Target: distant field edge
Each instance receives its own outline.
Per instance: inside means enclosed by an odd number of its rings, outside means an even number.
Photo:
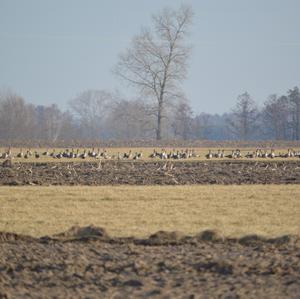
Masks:
[[[300,147],[300,141],[282,140],[256,140],[258,141],[250,140],[245,141],[233,140],[186,140],[166,139],[158,141],[150,139],[139,139],[135,140],[63,140],[52,142],[41,140],[0,140],[0,147],[22,147],[35,148],[39,147],[44,148],[59,148],[82,147],[106,147],[117,148],[140,147],[147,147],[151,148],[156,147],[197,147],[201,148],[214,147],[227,147],[232,148],[257,147],[261,148],[268,147],[282,148],[291,147]]]

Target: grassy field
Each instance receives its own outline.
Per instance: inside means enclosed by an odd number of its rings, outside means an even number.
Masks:
[[[21,148],[12,148],[11,150],[14,157],[14,161],[25,162],[55,162],[74,161],[78,162],[87,161],[96,161],[96,158],[88,158],[84,160],[80,159],[69,159],[65,158],[59,159],[55,159],[51,157],[41,155],[39,159],[37,159],[33,156],[27,159],[21,158],[16,158],[16,155],[20,152]],[[159,160],[159,158],[154,159],[150,159],[149,156],[153,152],[154,148],[146,147],[144,148],[106,148],[107,153],[110,157],[119,155],[117,153],[127,153],[131,150],[132,154],[142,152],[143,154],[142,160],[147,161],[152,161]],[[195,160],[206,160],[205,156],[210,149],[214,153],[223,148],[193,148],[195,152],[199,157],[193,158],[189,158],[188,161]],[[47,150],[52,154],[53,148],[30,148],[30,149],[33,154],[36,150],[40,155]],[[241,152],[243,156],[249,152],[252,153],[256,148],[241,148]],[[286,153],[288,149],[286,148],[282,148],[275,150],[276,154],[282,153]],[[225,148],[225,155],[230,154],[234,150],[237,148]],[[64,148],[55,148],[55,153],[57,154],[66,149]],[[167,153],[173,150],[174,148],[168,147],[163,148]],[[81,154],[85,150],[91,150],[91,148],[79,148]],[[7,151],[7,148],[0,148],[0,153]],[[299,158],[289,158],[288,160],[294,160],[299,161]],[[276,158],[272,160],[286,160],[285,158]],[[29,148],[23,148],[22,150],[24,154]],[[266,159],[259,158],[257,159],[249,159],[252,160],[257,160],[261,161]],[[175,150],[184,150],[187,148],[175,148]],[[162,148],[155,148],[159,152],[161,152]],[[265,149],[270,153],[270,147]],[[300,148],[293,148],[297,151],[300,151]],[[214,160],[225,160],[226,158],[221,159],[211,159]],[[235,160],[250,160],[245,158]],[[99,148],[95,148],[96,153]],[[186,161],[186,159],[182,159],[181,161]],[[77,147],[73,150],[77,151]],[[100,148],[100,152],[104,149]]]
[[[216,229],[226,236],[239,236],[244,234],[255,233],[270,236],[286,234],[300,234],[300,186],[295,185],[225,186],[216,185],[212,186],[153,186],[83,187],[0,187],[0,231],[7,231],[39,236],[61,232],[69,228],[73,225],[95,225],[105,227],[112,236],[146,236],[159,230],[175,230],[190,234],[194,234],[205,229]]]

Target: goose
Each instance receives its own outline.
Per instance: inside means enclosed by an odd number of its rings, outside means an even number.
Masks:
[[[214,154],[214,157],[217,158],[222,158],[222,153],[220,149],[218,149],[218,152]]]
[[[2,159],[6,159],[10,157],[11,155],[11,150],[9,146],[9,149],[5,152],[3,153],[1,157]]]
[[[155,158],[157,155],[157,153],[155,149],[154,148],[153,153],[152,152],[149,156],[149,158]]]
[[[166,152],[164,151],[166,150],[163,150],[160,156],[162,160],[163,159],[167,159],[168,157]]]
[[[93,147],[92,151],[89,151],[88,154],[89,157],[95,158],[97,154],[96,153],[94,148]]]
[[[75,155],[73,147],[69,155],[69,158],[75,158]]]
[[[242,158],[242,155],[240,149],[236,149],[235,154],[237,159],[238,158]]]
[[[70,156],[70,154],[69,149],[65,149],[65,151],[63,151],[62,156],[65,158],[69,158]]]
[[[49,156],[49,153],[48,148],[46,151],[41,154],[44,156]]]
[[[28,159],[29,157],[28,149],[24,156],[25,159]]]
[[[226,158],[230,158],[231,160],[231,158],[235,159],[236,158],[236,154],[234,150],[232,150],[232,153],[225,156]]]
[[[63,154],[61,150],[55,157],[55,158],[59,159],[63,158]]]
[[[140,152],[136,152],[136,153],[135,156],[136,154],[136,159],[141,159],[143,155],[141,151]]]
[[[36,150],[34,154],[35,158],[37,158],[37,160],[40,156],[40,155]]]
[[[222,149],[220,156],[220,158],[224,158],[224,149]]]
[[[86,159],[87,155],[87,153],[85,149],[83,153],[79,155],[79,158],[84,159]]]
[[[300,151],[296,151],[298,152],[295,152],[295,157],[299,157],[300,159]]]
[[[134,154],[132,159],[135,160],[139,159],[138,154],[137,152]]]
[[[295,151],[293,149],[289,149],[289,157],[291,158],[295,157]]]
[[[77,148],[76,153],[74,153],[74,158],[78,158],[79,156],[79,148],[78,150]]]
[[[174,153],[172,158],[175,159],[180,159],[181,157],[181,155],[179,151],[175,152],[177,153]]]
[[[97,152],[95,156],[96,159],[100,159],[101,157],[100,149],[98,147]]]
[[[7,159],[9,157],[9,153],[8,152],[4,152],[1,157],[3,159]]]
[[[110,159],[111,158],[108,154],[106,150],[107,149],[104,149],[102,155],[103,158],[106,159]],[[131,151],[130,151],[128,159],[129,158],[131,157]]]
[[[123,158],[120,152],[118,152],[117,155],[117,159],[119,160],[123,159]]]
[[[100,157],[103,157],[106,150],[104,149],[103,148],[101,154],[100,152]]]
[[[21,148],[20,151],[17,155],[17,158],[21,158],[25,155],[24,154],[22,150]]]
[[[50,155],[51,157],[55,157],[55,149],[53,149],[52,153]]]
[[[213,158],[213,155],[210,149],[208,153],[208,154],[205,155],[206,158],[209,159]]]
[[[290,157],[289,152],[287,153],[280,153],[279,156],[281,158],[289,158]]]
[[[257,148],[253,154],[253,158],[257,158],[260,157],[260,150],[258,149]]]
[[[271,149],[271,151],[268,155],[268,157],[273,159],[274,158],[276,157],[274,149]]]
[[[267,158],[268,156],[268,154],[266,150],[262,152],[261,157],[263,158]]]
[[[130,159],[132,155],[131,151],[130,149],[128,153],[125,152],[123,155],[123,158],[126,159]]]
[[[170,159],[177,159],[181,158],[179,156],[179,151],[176,151],[175,148],[168,154],[167,153],[167,158]]]
[[[200,155],[196,153],[196,152],[193,148],[192,152],[192,156],[193,158],[200,157]]]
[[[187,159],[189,157],[189,153],[185,151],[186,152],[181,153],[181,155],[180,155],[182,159]]]
[[[246,155],[245,154],[245,158],[253,158],[253,154],[252,154],[248,151]]]

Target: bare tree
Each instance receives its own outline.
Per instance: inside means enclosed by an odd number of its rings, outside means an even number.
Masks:
[[[25,139],[31,136],[33,132],[35,123],[34,122],[34,106],[26,103],[24,99],[10,90],[0,91],[0,137],[8,140]]]
[[[74,113],[80,124],[81,130],[82,128],[83,137],[92,138],[99,138],[101,135],[102,128],[107,112],[111,105],[113,100],[113,95],[107,91],[101,90],[88,90],[81,93],[75,98],[69,102],[70,109]]]
[[[111,112],[107,121],[108,130],[114,138],[128,139],[143,138],[153,138],[154,134],[155,124],[153,116],[149,112],[150,108],[147,104],[139,100],[119,100],[114,103]]]
[[[181,6],[178,10],[164,9],[160,14],[153,16],[153,30],[143,28],[142,32],[133,39],[131,47],[124,53],[120,56],[119,61],[115,69],[116,74],[130,84],[138,89],[141,94],[155,101],[154,110],[157,122],[156,129],[156,140],[162,139],[162,121],[165,116],[166,103],[182,96],[180,84],[185,78],[187,73],[187,62],[190,52],[190,48],[186,45],[185,40],[188,33],[187,30],[192,18],[192,11],[190,7]]]
[[[193,113],[191,108],[189,104],[185,102],[181,102],[183,103],[179,103],[175,112],[174,119],[172,125],[172,129],[173,127],[175,137],[178,136],[184,140],[186,140],[190,138],[191,137],[193,121]]]
[[[263,121],[265,130],[268,135],[277,140],[284,140],[289,139],[289,128],[290,126],[289,121],[290,115],[288,98],[285,96],[277,97],[277,95],[271,95],[265,103],[265,106],[262,113],[263,117]]]
[[[228,120],[229,128],[234,135],[241,140],[247,140],[253,136],[257,127],[257,122],[259,115],[259,113],[255,103],[247,92],[246,92],[238,96],[237,102],[235,106],[232,110],[232,115]]]
[[[290,103],[292,119],[292,124],[291,122],[293,133],[293,139],[296,140],[300,140],[300,95],[299,88],[297,87],[294,88],[288,91],[288,96]]]
[[[45,140],[55,142],[60,139],[72,139],[74,133],[73,129],[70,128],[74,126],[73,120],[71,116],[68,112],[62,112],[55,103],[50,106],[37,106],[35,109],[36,113],[36,123],[37,125],[35,131],[35,137],[41,140]]]

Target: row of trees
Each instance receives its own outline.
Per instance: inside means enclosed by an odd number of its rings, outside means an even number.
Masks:
[[[69,111],[63,111],[56,105],[45,106],[29,104],[20,96],[10,91],[0,91],[0,139],[9,141],[34,139],[48,142],[79,140],[120,139],[124,140],[137,139],[157,139],[157,118],[152,105],[140,99],[130,100],[124,99],[118,94],[114,94],[107,91],[88,90],[83,92],[69,102]],[[189,104],[185,101],[174,103],[164,111],[164,117],[161,128],[161,134],[167,139],[182,139],[233,140],[300,140],[300,95],[299,88],[295,87],[282,96],[271,95],[259,109],[255,102],[247,92],[238,96],[235,106],[228,112],[221,115],[203,113],[195,114]]]

